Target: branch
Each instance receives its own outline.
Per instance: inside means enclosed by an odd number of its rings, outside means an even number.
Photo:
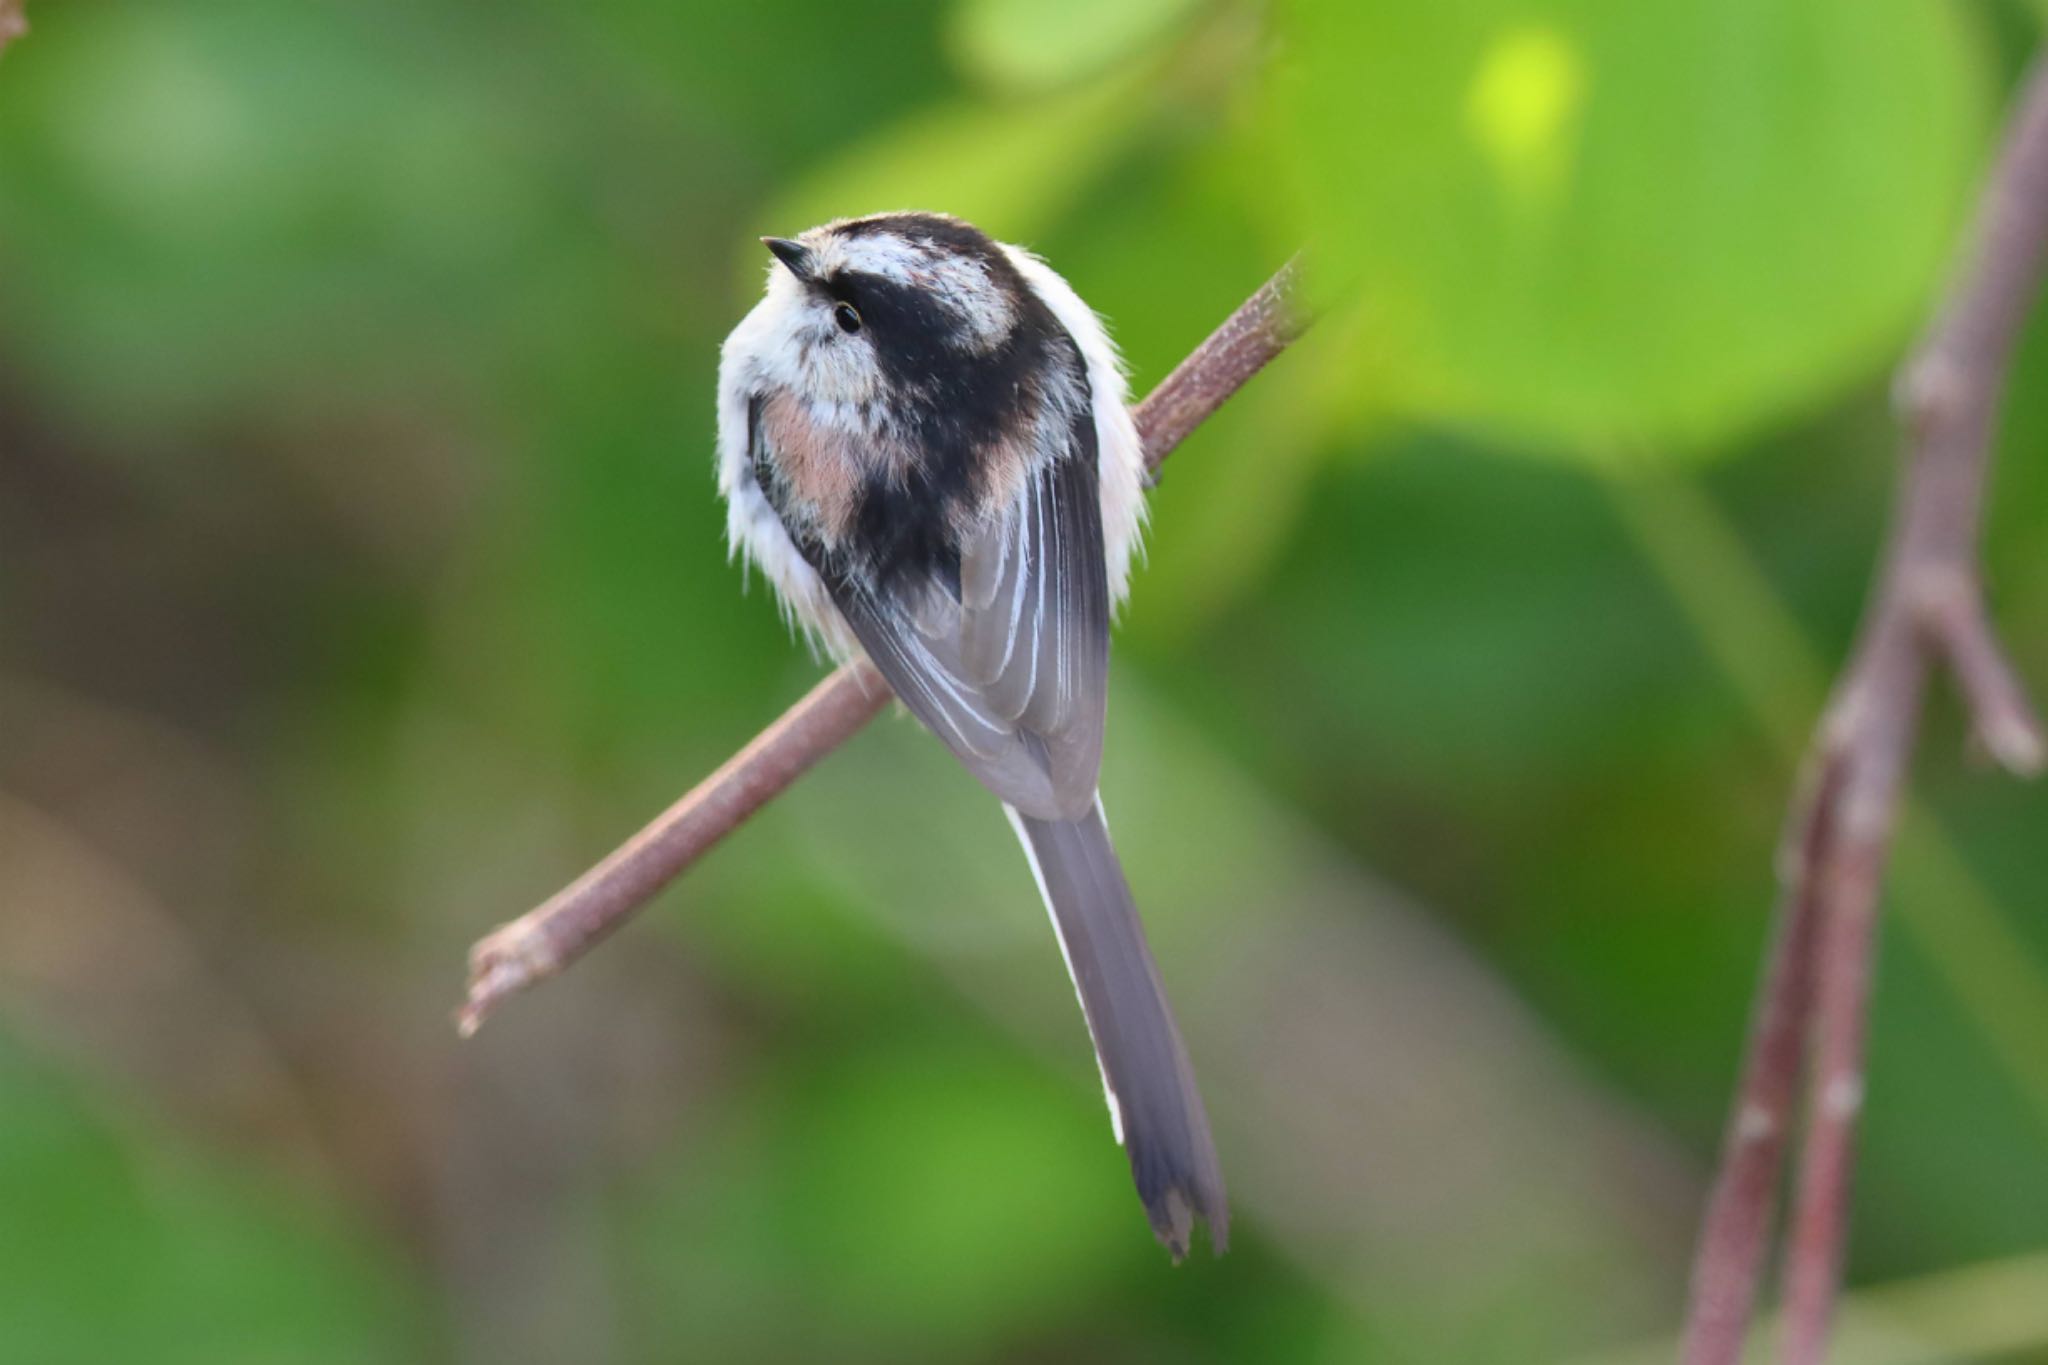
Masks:
[[[881,712],[891,694],[885,682],[864,659],[843,665],[748,745],[611,855],[542,905],[485,936],[470,949],[467,999],[457,1014],[458,1030],[469,1037],[504,998],[562,970],[622,923],[723,838]],[[1132,411],[1152,470],[1245,383],[1305,330],[1309,320],[1300,306],[1298,268],[1292,261],[1250,297]]]
[[[1956,680],[1978,741],[1993,758],[2022,777],[2039,773],[2046,756],[2042,727],[1988,621],[1977,570],[1982,511],[1996,417],[2015,346],[2048,262],[2048,58],[2031,71],[1980,206],[1963,270],[1937,319],[1899,378],[1898,404],[1907,439],[1898,510],[1852,659],[1829,700],[1807,761],[1808,779],[1788,818],[1781,923],[1755,1013],[1749,1050],[1697,1254],[1683,1356],[1686,1365],[1732,1365],[1739,1360],[1767,1251],[1769,1226],[1802,1052],[1809,1060],[1807,1121],[1785,1260],[1783,1360],[1789,1365],[1817,1365],[1825,1356],[1846,1246],[1856,1123],[1863,1097],[1869,985],[1876,944],[1876,906],[1930,675],[1944,664]]]
[[[1753,1016],[1748,1055],[1724,1137],[1720,1168],[1709,1201],[1693,1272],[1683,1365],[1730,1365],[1739,1359],[1754,1307],[1759,1257],[1765,1245],[1797,1083],[1812,994],[1819,907],[1810,885],[1788,885],[1777,910],[1778,926]],[[1820,828],[1806,831],[1809,844],[1798,853],[1803,860],[1817,859]]]
[[[24,11],[25,0],[0,0],[0,54],[4,52],[11,43],[26,34],[29,28]]]

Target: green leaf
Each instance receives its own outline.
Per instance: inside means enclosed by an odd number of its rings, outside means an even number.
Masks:
[[[1378,357],[1392,356],[1410,407],[1503,429],[1519,438],[1597,448],[1646,442],[1702,446],[1872,375],[1919,318],[1945,262],[1982,144],[1986,79],[1957,10],[1912,0],[1731,0],[1715,4],[1643,4],[1621,0],[1456,0],[1426,6],[1295,0],[1289,61],[1278,87],[1284,140],[1298,149],[1298,190],[1327,266],[1358,284]]]
[[[1101,73],[1156,44],[1197,8],[1197,0],[961,0],[953,12],[947,38],[957,59],[968,70],[995,86],[1016,90],[1042,90]]]

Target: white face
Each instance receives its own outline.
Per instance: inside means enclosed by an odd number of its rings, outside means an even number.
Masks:
[[[882,382],[872,336],[864,329],[849,334],[834,317],[835,300],[802,282],[787,268],[777,262],[770,267],[766,295],[735,331],[727,348],[743,341],[758,377],[766,387],[786,388],[817,404],[862,404],[876,399]]]
[[[970,351],[990,350],[1006,336],[1016,320],[1014,302],[995,284],[982,260],[912,238],[880,232],[848,237],[840,235],[833,224],[804,233],[798,240],[815,254],[815,272],[822,277],[842,271],[871,276],[912,287],[944,307],[961,321]]]
[[[879,397],[883,380],[874,348],[890,343],[854,312],[855,331],[841,324],[842,303],[829,292],[803,281],[778,261],[770,266],[766,295],[735,332],[727,348],[742,347],[756,376],[767,385],[791,389],[816,405],[858,405]],[[917,238],[874,230],[847,237],[830,224],[810,230],[795,239],[811,253],[809,269],[813,280],[847,279],[856,305],[863,276],[914,289],[959,319],[958,344],[969,353],[986,353],[1001,342],[1015,322],[1015,302],[993,281],[984,262]]]

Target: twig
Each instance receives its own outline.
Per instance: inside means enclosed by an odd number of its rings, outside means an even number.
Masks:
[[[1940,315],[1901,375],[1897,401],[1908,437],[1896,518],[1852,660],[1831,697],[1809,755],[1809,780],[1787,823],[1784,909],[1696,1262],[1683,1357],[1687,1365],[1731,1365],[1738,1360],[1765,1259],[1786,1124],[1803,1042],[1810,1049],[1807,1123],[1787,1244],[1782,1355],[1786,1365],[1817,1365],[1825,1356],[1847,1234],[1856,1119],[1862,1106],[1869,984],[1876,943],[1876,907],[1894,822],[1931,673],[1943,663],[1957,680],[1979,741],[1992,757],[2022,777],[2040,772],[2045,756],[2042,728],[1989,624],[1977,572],[1981,516],[1996,415],[2014,348],[2048,261],[2048,58],[2031,71],[1982,201],[1966,265]]]
[[[853,735],[884,708],[891,692],[878,673],[862,660],[836,670],[769,727],[621,847],[538,908],[490,933],[471,948],[468,998],[456,1020],[463,1037],[474,1033],[489,1010],[507,995],[554,974],[586,952],[754,812],[776,797],[820,758]]]
[[[25,0],[0,0],[0,54],[11,44],[29,31],[24,10]]]
[[[1776,937],[1759,994],[1745,1068],[1724,1138],[1721,1165],[1708,1206],[1691,1285],[1691,1316],[1685,1340],[1684,1365],[1721,1365],[1738,1360],[1753,1312],[1756,1287],[1755,1259],[1765,1244],[1797,1083],[1811,1000],[1819,907],[1811,886],[1788,887],[1779,904]],[[1811,862],[1820,852],[1810,845],[1800,855]]]
[[[492,1009],[509,995],[561,971],[624,921],[730,832],[880,713],[891,695],[885,683],[865,660],[842,666],[747,746],[609,857],[539,907],[483,937],[470,950],[467,998],[456,1017],[462,1035],[472,1035]],[[1291,261],[1236,310],[1133,410],[1150,468],[1155,468],[1206,418],[1306,329],[1308,318],[1298,301],[1298,267]]]

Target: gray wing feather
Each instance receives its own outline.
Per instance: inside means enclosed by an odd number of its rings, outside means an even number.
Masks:
[[[1032,816],[1068,819],[1088,809],[1099,773],[1106,696],[1109,608],[1092,421],[1084,449],[1071,450],[1034,473],[1007,511],[963,550],[958,597],[934,585],[912,599],[878,599],[852,583],[833,590],[835,599],[854,634],[903,702],[1000,798]]]

